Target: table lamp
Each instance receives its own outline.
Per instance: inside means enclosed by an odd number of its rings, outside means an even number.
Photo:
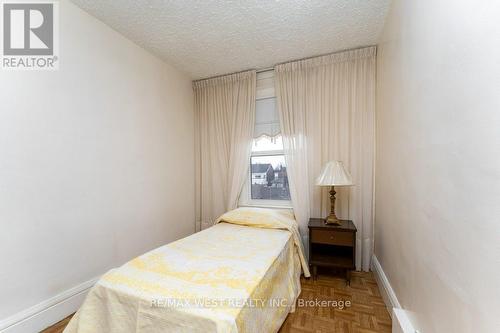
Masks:
[[[353,186],[352,178],[348,171],[346,171],[341,161],[336,161],[334,160],[327,163],[322,169],[320,174],[316,180],[316,185],[321,186],[331,186],[330,195],[331,207],[330,214],[325,219],[326,224],[340,225],[341,224],[340,220],[336,217],[335,210],[335,197],[336,191],[334,190],[334,186]]]

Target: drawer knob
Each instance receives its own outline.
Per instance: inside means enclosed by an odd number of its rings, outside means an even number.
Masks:
[[[333,240],[335,238],[332,236],[330,236],[330,239]]]

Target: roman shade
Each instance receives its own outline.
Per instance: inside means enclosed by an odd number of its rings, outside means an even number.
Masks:
[[[277,112],[276,98],[272,97],[270,98],[260,99],[256,101],[256,110],[255,121],[254,138],[259,138],[265,136],[272,138],[276,136],[281,133],[280,123],[278,111]]]

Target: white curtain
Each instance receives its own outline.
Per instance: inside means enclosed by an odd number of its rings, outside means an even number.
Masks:
[[[215,219],[228,210],[236,208],[241,190],[247,175],[253,134],[255,122],[256,76],[255,70],[194,82],[196,133],[196,211],[197,231],[212,225]]]
[[[323,164],[331,160],[341,160],[352,175],[355,187],[337,188],[336,212],[339,218],[352,220],[357,228],[356,268],[369,271],[373,247],[374,149],[375,140],[374,131],[376,47],[368,47],[279,65],[275,67],[276,92],[281,122],[292,203],[304,238],[307,233],[307,225],[309,217],[327,217],[330,203],[328,189],[316,186],[314,182]]]

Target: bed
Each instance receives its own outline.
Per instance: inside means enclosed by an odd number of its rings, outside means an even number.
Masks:
[[[260,332],[277,332],[288,314],[294,311],[296,299],[300,293],[300,274],[310,275],[304,256],[296,221],[289,211],[264,209],[239,208],[221,216],[213,227],[156,249],[132,260],[124,265],[105,274],[89,292],[83,304],[65,329],[65,333],[134,332]]]

